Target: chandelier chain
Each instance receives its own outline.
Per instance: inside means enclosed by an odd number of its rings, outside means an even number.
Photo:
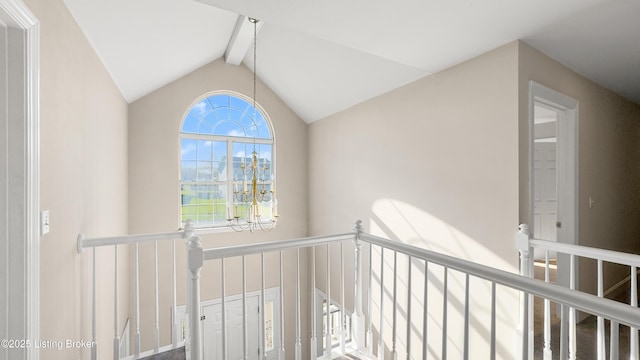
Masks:
[[[251,162],[247,168],[243,159],[240,169],[243,176],[242,189],[234,188],[234,192],[233,200],[234,204],[233,217],[229,211],[227,222],[229,226],[236,231],[243,231],[248,230],[252,232],[257,229],[264,231],[271,231],[275,226],[278,218],[277,209],[277,200],[275,197],[275,181],[271,178],[271,191],[266,190],[267,161],[264,158],[261,166],[256,149],[256,139],[258,134],[256,118],[257,119],[256,97],[257,89],[257,23],[259,20],[249,17],[248,21],[252,23],[254,27],[253,38],[253,97],[252,101],[253,109],[253,151],[251,155]],[[271,211],[271,219],[263,220],[260,211],[260,203],[269,202],[272,204]],[[240,219],[244,217],[239,214],[237,202],[247,210],[247,219]]]

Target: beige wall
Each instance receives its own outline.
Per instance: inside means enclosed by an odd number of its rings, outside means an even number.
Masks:
[[[130,192],[129,205],[130,233],[144,233],[176,230],[179,225],[179,133],[183,116],[198,98],[212,91],[229,90],[252,96],[253,74],[245,66],[227,65],[223,59],[219,59],[130,104],[129,111],[129,180]],[[204,248],[235,244],[301,237],[307,235],[307,156],[305,123],[260,81],[257,88],[257,101],[265,110],[272,121],[276,140],[278,195],[280,221],[276,229],[268,233],[225,233],[214,235],[202,235]],[[143,348],[148,349],[151,344],[153,317],[153,274],[151,270],[153,245],[147,244],[141,246],[141,281],[143,285],[141,292],[141,327]],[[171,295],[171,275],[169,266],[161,266],[161,344],[170,343],[169,314]],[[202,277],[202,300],[220,297],[219,262],[205,265]],[[295,292],[294,252],[285,252],[285,269],[286,297],[293,300]],[[241,269],[236,261],[228,261],[227,296],[241,292]],[[184,244],[178,243],[178,304],[184,304]],[[267,287],[276,286],[279,282],[277,254],[267,256]],[[248,283],[249,291],[260,288],[259,269],[259,258],[251,257],[247,262],[247,273],[254,277]],[[293,349],[295,319],[290,311],[286,317],[287,349]],[[171,253],[170,243],[160,244],[160,264],[170,264]],[[284,303],[288,309],[294,308],[295,303]]]
[[[261,82],[258,88],[258,101],[271,117],[277,138],[278,183],[281,223],[272,233],[203,235],[205,247],[350,231],[356,219],[363,219],[366,231],[510,271],[517,270],[517,254],[511,243],[519,222],[527,220],[527,162],[527,81],[532,79],[580,101],[580,243],[639,253],[638,232],[638,165],[639,107],[571,71],[523,43],[518,41],[370,100],[307,126]],[[196,98],[213,90],[231,90],[251,95],[251,73],[245,66],[232,66],[219,59],[127,106],[118,90],[61,0],[24,0],[41,22],[42,209],[51,210],[51,232],[41,239],[41,340],[90,340],[90,250],[79,255],[74,251],[78,231],[91,237],[128,233],[171,231],[178,228],[178,134],[181,118]],[[100,358],[110,358],[113,335],[113,249],[99,249],[99,345]],[[501,297],[499,321],[505,329],[515,324],[517,297],[506,291]],[[471,336],[482,337],[487,322],[487,306],[480,295],[474,301],[474,326]],[[151,244],[141,246],[143,294],[151,294]],[[203,290],[203,299],[219,296],[218,263],[204,270],[203,278],[212,280]],[[42,350],[41,357],[48,359],[86,358],[88,351],[66,350]],[[150,297],[143,301],[143,344],[150,345],[152,308]],[[515,341],[513,331],[499,335],[499,357],[511,359]],[[287,297],[292,298],[294,252],[285,252]],[[128,315],[129,282],[121,275],[122,289],[120,327]],[[168,343],[169,301],[161,302],[162,343]],[[229,263],[228,295],[239,292],[236,262]],[[161,297],[170,299],[170,275],[166,266],[161,266]],[[437,303],[438,281],[442,281],[442,270],[434,266],[428,274],[434,280],[432,300]],[[131,271],[128,249],[120,248],[120,275]],[[457,274],[450,274],[451,294],[458,296],[461,290]],[[161,264],[170,263],[170,245],[160,244]],[[178,304],[184,303],[184,273],[179,269]],[[472,344],[473,353],[485,353],[488,345],[483,340]],[[487,292],[487,283],[471,281],[477,295]],[[182,244],[178,243],[178,269],[185,268]],[[249,261],[248,273],[258,273],[258,260]],[[293,316],[286,316],[287,335],[293,333]],[[277,257],[267,256],[267,268],[276,268]],[[269,273],[267,286],[278,284],[277,274]],[[597,200],[594,209],[588,209],[588,196]],[[293,336],[287,336],[287,349],[293,349]],[[250,280],[249,291],[259,287],[259,283]],[[414,263],[414,275],[420,271],[421,263]],[[451,326],[452,339],[460,330]],[[400,259],[401,269],[406,269],[406,260]],[[449,316],[461,317],[454,308]],[[306,335],[303,354],[308,354]],[[391,284],[387,270],[384,283]]]
[[[352,222],[360,217],[367,231],[407,243],[513,272],[517,271],[517,253],[512,240],[518,226],[518,43],[512,43],[442,72],[422,79],[309,125],[309,227],[311,235],[346,231],[352,228]],[[487,357],[486,333],[488,324],[488,283],[472,280],[474,289],[472,351],[479,358]],[[499,328],[505,332],[498,335],[498,358],[514,358],[515,342],[513,328],[517,315],[517,296],[507,292],[499,300]],[[450,357],[458,357],[461,332],[455,325],[461,314],[456,306],[450,306]],[[433,281],[432,319],[442,318],[438,306],[442,269],[435,266],[428,271]],[[451,295],[460,301],[460,277],[450,273]],[[401,286],[405,286],[406,259],[399,257]],[[374,311],[379,303],[379,287],[376,281],[374,288]],[[415,264],[415,273],[422,282],[423,265]],[[393,279],[385,272],[385,288],[390,289]],[[393,254],[385,253],[385,263],[393,262]],[[439,341],[434,341],[432,351],[439,354]],[[389,329],[385,334],[387,347],[391,346]],[[422,320],[414,320],[414,326],[421,329]],[[379,264],[379,255],[374,253],[374,264]],[[439,326],[437,319],[429,326]],[[415,356],[422,356],[414,346]],[[420,313],[411,318],[421,319]],[[407,329],[400,322],[399,329]]]
[[[127,227],[127,104],[87,40],[61,0],[26,0],[25,2],[41,23],[41,190],[41,208],[50,210],[51,232],[41,238],[40,339],[53,341],[78,340],[91,340],[91,250],[79,255],[76,251],[76,237],[80,231],[92,237],[126,233]],[[98,343],[100,358],[110,358],[113,347],[113,249],[100,249],[97,254],[100,268],[99,279],[104,288],[99,290],[99,322],[104,325],[99,334]],[[73,359],[88,358],[89,352],[76,349],[41,349],[40,359]],[[121,305],[121,326],[128,313],[125,301]],[[126,262],[121,262],[121,274],[128,270]],[[127,258],[126,249],[121,249],[121,258]],[[124,293],[121,300],[129,297]]]
[[[519,91],[521,158],[521,222],[528,222],[529,217],[528,186],[528,83],[532,80],[566,95],[578,101],[579,182],[578,186],[579,244],[640,254],[640,224],[637,220],[640,213],[640,184],[637,180],[640,175],[640,105],[631,102],[583,77],[523,42],[519,42],[519,65],[520,81]],[[581,276],[580,286],[582,290],[595,291],[596,286],[593,263],[582,262],[580,266]],[[628,269],[605,268],[605,290],[629,274]],[[589,208],[589,196],[595,200],[594,206]]]

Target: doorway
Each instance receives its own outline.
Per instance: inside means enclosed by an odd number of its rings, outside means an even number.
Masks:
[[[578,208],[577,204],[578,184],[578,102],[567,96],[535,82],[531,81],[529,85],[530,173],[530,223],[534,238],[571,244],[578,244]],[[550,252],[546,254],[544,250],[534,249],[534,277],[544,281],[544,269],[547,256],[550,263],[550,281],[569,288],[570,281],[570,261],[568,257]],[[541,331],[543,312],[543,304],[539,298],[534,303],[534,333]],[[551,308],[552,323],[559,321],[559,308]],[[574,270],[577,273],[577,264]]]
[[[557,153],[558,133],[557,129],[559,115],[558,110],[540,103],[534,103],[533,146],[533,230],[535,238],[557,242],[558,218],[558,194]],[[536,248],[534,252],[534,260],[542,260],[546,257],[544,251]],[[555,259],[556,254],[549,254],[550,258]]]
[[[227,357],[223,356],[222,315],[222,305],[220,302],[202,306],[203,324],[203,347],[204,345],[203,358],[207,360],[238,359],[243,359],[244,353],[242,299],[236,299],[225,301],[226,325],[226,336],[227,340],[226,349]],[[259,295],[254,295],[246,297],[247,338],[247,359],[259,359],[260,350],[259,299]]]
[[[577,170],[578,160],[578,104],[576,100],[531,80],[529,97],[530,141],[530,222],[534,238],[571,244],[578,244],[578,174]],[[534,258],[540,258],[539,254],[534,254]]]
[[[12,295],[0,298],[0,323],[4,325],[0,331],[2,339],[39,339],[40,300],[39,291],[39,202],[39,25],[38,21],[22,1],[14,0],[0,0],[0,109],[0,136],[3,140],[0,145],[0,245],[4,250],[0,257],[0,263],[5,264],[0,271],[0,293]],[[37,346],[11,350],[0,348],[0,358],[7,358],[9,353],[16,359],[38,359],[39,354]]]

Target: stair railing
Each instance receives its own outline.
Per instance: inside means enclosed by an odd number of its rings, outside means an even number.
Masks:
[[[545,257],[545,283],[550,284],[550,253],[554,252],[558,255],[568,257],[568,285],[569,289],[576,290],[578,276],[577,265],[579,258],[596,260],[597,265],[597,298],[604,298],[604,263],[628,266],[630,274],[628,278],[630,293],[630,299],[628,308],[632,310],[630,316],[636,317],[640,316],[640,310],[637,310],[638,302],[638,289],[637,274],[640,267],[640,255],[626,253],[596,248],[537,239],[532,236],[527,225],[522,223],[516,238],[516,245],[520,252],[521,260],[521,275],[532,278],[534,274],[534,268],[533,249],[540,249],[544,251]],[[560,309],[561,324],[560,345],[560,358],[577,359],[576,310],[580,309],[566,302]],[[544,306],[543,355],[545,360],[552,360],[553,353],[551,349],[551,299],[544,298]],[[604,314],[597,314],[597,329],[596,334],[597,360],[606,360],[605,321],[609,318]],[[521,319],[521,324],[528,323],[528,336],[523,335],[526,339],[529,357],[533,358],[533,300],[528,296],[526,308],[526,318]],[[615,319],[610,319],[609,359],[619,359],[619,335],[620,323]],[[625,323],[630,326],[629,359],[640,360],[638,334],[638,322],[634,324]]]
[[[135,328],[133,336],[133,342],[134,350],[132,355],[126,358],[139,358],[155,354],[179,347],[181,343],[177,335],[181,333],[177,323],[176,305],[176,240],[185,240],[195,235],[191,222],[187,222],[184,229],[178,231],[162,233],[119,236],[86,239],[83,233],[77,236],[77,253],[82,253],[85,248],[92,248],[93,252],[92,271],[92,338],[93,342],[91,359],[96,360],[98,344],[97,337],[97,322],[96,317],[97,289],[96,268],[97,264],[96,253],[96,247],[112,246],[114,250],[114,331],[113,352],[115,360],[120,360],[120,344],[121,346],[119,319],[119,304],[120,296],[119,292],[118,255],[118,246],[129,245],[134,245],[134,306]],[[154,242],[154,301],[153,350],[141,351],[140,316],[139,243]],[[171,327],[172,341],[169,346],[160,347],[159,293],[158,258],[158,244],[162,241],[172,241],[172,275],[171,279],[172,307],[172,322]]]
[[[188,265],[192,292],[189,319],[190,336],[187,346],[188,360],[202,360],[202,338],[200,320],[200,271],[205,262],[215,259],[221,259],[222,307],[225,303],[224,286],[224,259],[241,256],[243,284],[247,282],[244,257],[253,254],[261,254],[262,288],[264,293],[264,254],[279,251],[281,260],[283,250],[295,249],[297,269],[299,273],[300,249],[310,249],[311,288],[316,289],[316,248],[323,247],[327,248],[326,275],[326,316],[324,358],[329,359],[334,355],[330,331],[331,277],[329,269],[333,266],[330,248],[348,241],[355,241],[354,277],[346,277],[341,270],[340,289],[344,288],[344,282],[354,281],[354,311],[352,333],[354,351],[373,358],[377,347],[377,359],[385,359],[387,345],[394,360],[400,356],[398,346],[400,341],[406,348],[407,359],[413,351],[411,340],[412,328],[408,322],[405,334],[398,326],[397,317],[400,305],[405,306],[407,319],[411,319],[412,276],[411,269],[413,262],[423,263],[425,288],[423,304],[428,307],[426,286],[429,282],[429,267],[433,264],[443,267],[441,323],[443,336],[440,344],[431,345],[427,325],[427,311],[423,311],[422,348],[422,357],[426,359],[429,345],[445,359],[451,350],[448,342],[452,334],[447,333],[448,310],[452,305],[447,297],[450,290],[448,278],[450,271],[464,274],[464,293],[462,303],[464,315],[462,338],[454,340],[460,345],[463,360],[472,358],[471,349],[470,279],[475,277],[491,283],[489,338],[490,344],[490,360],[497,357],[496,320],[498,313],[496,287],[500,286],[519,291],[523,296],[522,318],[523,322],[520,352],[520,359],[529,359],[530,344],[528,330],[530,326],[526,310],[530,308],[528,301],[529,297],[537,296],[567,307],[607,319],[615,323],[635,329],[640,327],[640,313],[635,307],[554,284],[445,255],[363,232],[359,221],[355,232],[337,235],[313,237],[204,250],[197,236],[190,237],[188,248]],[[381,297],[390,287],[392,310],[385,310],[385,300],[381,298],[379,322],[373,323],[374,314],[371,305],[371,288],[374,266],[380,274]],[[398,282],[405,274],[399,274],[398,261],[400,256],[407,257],[410,265],[406,274],[408,293],[407,304],[398,304]],[[296,309],[295,360],[301,360],[300,305],[300,280],[298,275],[296,279]],[[315,295],[312,295],[312,326],[310,330],[311,360],[318,358],[317,348],[318,336],[316,332]],[[364,291],[363,286],[362,255],[366,249],[369,255],[369,279],[366,291],[368,302],[365,314],[363,310]],[[225,359],[227,339],[224,315],[222,321],[222,354]],[[392,262],[393,284],[385,284],[384,270]],[[380,267],[372,262],[373,249],[379,249]],[[391,344],[385,343],[384,331],[391,330]],[[383,318],[391,313],[391,326],[388,330]],[[284,342],[278,350],[278,359],[284,359]],[[280,290],[282,295],[282,260],[280,266]],[[246,345],[246,320],[244,320],[243,337]],[[374,333],[377,329],[378,344],[373,343]],[[246,296],[246,287],[243,287],[243,309]],[[343,353],[345,348],[342,343],[337,353]],[[341,327],[342,331],[346,328],[343,315]],[[261,359],[267,359],[263,351]],[[345,259],[341,252],[341,262]],[[388,258],[393,253],[393,261]],[[344,302],[341,306],[344,314]]]

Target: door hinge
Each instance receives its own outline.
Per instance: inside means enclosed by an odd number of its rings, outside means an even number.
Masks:
[[[203,314],[200,319],[202,321],[204,321],[206,318],[205,314],[204,316]]]
[[[561,221],[556,221],[556,228],[559,228],[557,229],[561,228],[562,224]]]

